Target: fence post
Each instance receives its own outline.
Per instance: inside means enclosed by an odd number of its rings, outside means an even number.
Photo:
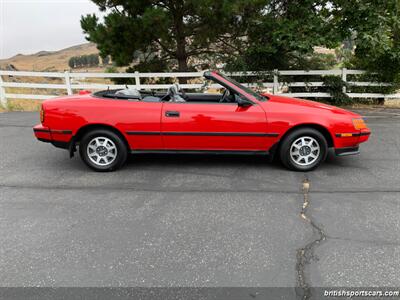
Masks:
[[[133,72],[135,73],[135,81],[136,89],[139,90],[140,90],[140,79],[139,72],[137,71]]]
[[[273,94],[279,93],[278,92],[279,87],[278,76],[278,70],[276,69],[274,69],[273,74]]]
[[[7,100],[6,96],[5,89],[3,86],[3,80],[1,74],[0,76],[0,98],[1,106],[3,106],[6,110],[7,108]]]
[[[64,72],[65,76],[65,81],[67,93],[68,95],[72,95],[73,94],[71,86],[71,83],[69,71],[66,71]]]
[[[342,73],[341,78],[342,76],[342,81],[345,81],[343,82],[347,83],[347,68],[342,68]],[[344,93],[348,92],[347,91],[346,86],[343,86],[342,91]]]

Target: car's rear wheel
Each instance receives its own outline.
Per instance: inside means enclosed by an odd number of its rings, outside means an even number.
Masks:
[[[82,137],[79,148],[80,155],[85,164],[95,171],[104,172],[117,170],[119,168],[124,164],[127,158],[127,148],[121,137],[113,132],[108,130],[99,129],[89,132]]]
[[[328,151],[328,147],[326,139],[319,131],[312,128],[302,128],[294,131],[287,136],[282,143],[280,149],[280,158],[284,166],[292,170],[299,171],[310,171],[318,167],[326,158]]]

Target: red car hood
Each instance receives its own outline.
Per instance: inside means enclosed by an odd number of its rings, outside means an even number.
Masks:
[[[272,95],[268,95],[269,100],[266,103],[270,102],[291,105],[296,106],[300,106],[304,108],[317,109],[325,111],[329,111],[333,113],[340,114],[350,115],[354,116],[359,117],[359,115],[350,111],[337,107],[322,103],[314,101],[306,100],[302,99],[292,98],[281,96]]]

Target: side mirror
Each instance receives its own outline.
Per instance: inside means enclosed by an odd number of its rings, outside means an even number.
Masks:
[[[235,99],[239,107],[247,107],[252,106],[253,103],[246,99],[245,99],[238,95],[235,95]]]

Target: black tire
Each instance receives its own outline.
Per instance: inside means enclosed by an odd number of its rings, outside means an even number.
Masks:
[[[80,142],[79,151],[81,158],[86,165],[92,169],[99,172],[107,172],[114,171],[118,169],[123,166],[126,161],[128,154],[128,150],[126,145],[122,138],[117,134],[109,130],[103,129],[99,129],[88,132],[84,135]],[[95,155],[89,158],[89,151],[93,151],[93,147],[96,147],[94,139],[98,139],[98,141],[103,141],[103,143],[108,139],[108,146],[110,146],[112,150],[105,150],[96,156],[97,153],[91,152]],[[100,163],[95,163],[92,159],[100,157]],[[89,143],[91,143],[91,150],[88,149]],[[110,157],[106,154],[114,155]]]
[[[300,128],[292,132],[283,140],[279,150],[280,159],[285,167],[291,170],[304,172],[313,170],[319,166],[326,159],[328,152],[328,145],[326,140],[322,133],[315,129],[311,128]],[[297,146],[293,145],[297,140],[301,144],[301,138],[305,138],[309,143],[313,140],[312,144],[313,148],[310,147],[299,150],[299,155],[295,154],[291,155],[291,151],[292,147],[298,147],[300,146],[296,143]],[[316,157],[306,157],[300,155],[302,154],[311,154]],[[315,142],[318,143],[319,151],[315,150],[311,150],[316,148]],[[299,161],[294,160],[298,159]],[[308,165],[301,165],[306,164]]]

